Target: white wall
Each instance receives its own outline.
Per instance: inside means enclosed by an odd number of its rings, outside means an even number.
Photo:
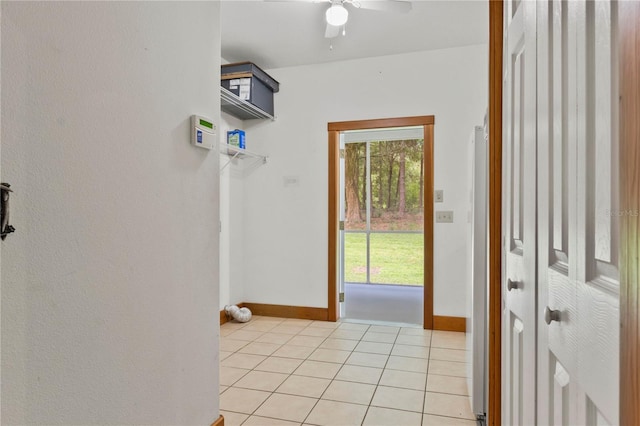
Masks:
[[[244,302],[243,274],[244,264],[243,236],[244,208],[243,204],[244,192],[244,174],[249,170],[246,163],[251,160],[238,159],[222,154],[220,158],[220,165],[222,169],[220,177],[220,220],[221,224],[220,241],[220,311],[226,305]],[[237,128],[242,129],[244,125],[243,121],[228,114],[222,112],[220,126],[220,144],[226,144],[226,132]]]
[[[211,424],[219,415],[218,398],[218,154],[190,146],[190,114],[198,113],[219,119],[219,81],[220,47],[219,3],[137,2],[2,2],[2,178],[15,188],[11,214],[17,231],[2,243],[2,424]]]
[[[435,209],[454,210],[454,224],[435,224],[435,269],[434,310],[436,315],[466,316],[466,273],[467,191],[466,164],[468,139],[474,125],[482,124],[487,102],[487,45],[467,47],[270,70],[270,74],[281,83],[281,91],[275,95],[276,122],[245,122],[250,148],[270,155],[269,163],[245,179],[243,232],[244,238],[244,294],[247,302],[323,307],[327,305],[327,122],[422,115],[435,115],[435,189],[444,189],[444,203],[435,204]],[[284,187],[284,176],[298,176],[300,185]]]

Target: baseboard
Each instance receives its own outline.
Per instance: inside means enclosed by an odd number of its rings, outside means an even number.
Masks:
[[[247,302],[237,304],[238,307],[246,307],[250,309],[253,315],[287,318],[306,319],[324,321],[328,321],[328,308],[322,308],[295,306],[254,303]],[[462,317],[438,316],[433,316],[433,330],[466,332],[466,318]],[[220,310],[220,325],[229,321],[224,310]]]
[[[221,414],[218,419],[210,425],[213,426],[224,426],[224,418]]]
[[[447,331],[466,332],[466,318],[462,317],[438,316],[434,315],[433,320],[433,330]]]
[[[254,315],[288,318],[304,319],[324,321],[328,321],[328,309],[326,308],[305,307],[299,306],[277,305],[244,302],[242,305],[250,309]]]

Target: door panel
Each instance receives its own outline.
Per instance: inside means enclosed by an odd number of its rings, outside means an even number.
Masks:
[[[505,203],[503,236],[505,261],[504,288],[505,301],[503,317],[504,331],[503,369],[506,373],[506,391],[503,407],[503,417],[511,425],[535,424],[535,343],[536,233],[535,187],[536,179],[535,77],[536,73],[535,2],[511,2],[504,12],[507,31],[504,83],[508,101],[505,102],[503,151],[505,160],[503,167]]]
[[[538,15],[544,14],[539,21],[539,37],[544,40],[539,45],[539,65],[538,70],[539,80],[539,96],[543,99],[550,95],[546,105],[541,101],[539,107],[540,121],[547,117],[551,126],[538,128],[539,141],[549,145],[546,150],[550,150],[552,164],[548,173],[552,176],[550,183],[552,199],[551,208],[552,214],[553,250],[551,260],[563,274],[568,275],[568,196],[569,176],[567,127],[568,101],[567,66],[569,53],[567,47],[567,7],[558,1],[554,1],[551,5],[540,4],[538,8]],[[549,60],[551,59],[551,78],[549,81]],[[551,108],[546,107],[551,102]],[[541,174],[540,179],[546,178]],[[549,12],[553,17],[548,17]]]
[[[569,424],[569,420],[572,415],[573,404],[571,402],[571,376],[558,360],[552,359],[551,365],[555,367],[550,370],[553,375],[549,381],[553,383],[550,403],[551,410],[550,411],[551,417],[549,424],[565,425]]]
[[[611,426],[615,423],[612,423],[606,419],[602,412],[598,410],[597,406],[589,399],[587,402],[587,420],[586,425],[603,426]]]
[[[576,424],[577,412],[576,392],[578,371],[576,354],[579,343],[577,300],[575,280],[575,248],[576,178],[575,148],[576,144],[576,111],[575,106],[577,93],[575,84],[576,58],[575,20],[571,16],[568,1],[537,2],[538,55],[537,59],[538,169],[538,235],[538,328],[537,342],[538,358],[538,415],[541,424],[558,425]],[[546,307],[559,311],[560,321],[546,325],[544,311]]]
[[[538,416],[553,425],[592,424],[618,424],[618,390],[619,322],[617,241],[618,235],[617,212],[617,100],[615,36],[615,4],[605,0],[593,2],[538,2],[538,69],[537,73],[538,113],[538,308]],[[546,307],[557,312],[558,317],[549,323],[544,320]]]
[[[509,405],[510,411],[509,417],[507,417],[512,425],[519,424],[523,424],[523,417],[524,411],[522,407],[524,388],[523,373],[524,375],[523,342],[523,337],[524,325],[522,321],[512,313],[511,316],[511,331],[509,349],[510,377],[511,377],[509,393],[511,397],[511,401]]]
[[[617,16],[614,2],[599,0],[594,2],[580,2],[575,5],[577,21],[577,61],[586,65],[578,67],[578,141],[584,141],[577,144],[577,259],[577,294],[579,334],[578,365],[581,388],[579,407],[586,407],[587,416],[592,415],[592,420],[602,419],[608,423],[618,424],[619,384],[619,280],[617,254],[618,238],[617,215],[610,213],[617,211],[617,200],[614,194],[618,193],[617,169],[617,118],[617,81],[611,77],[617,74],[614,44],[615,22],[611,16]]]

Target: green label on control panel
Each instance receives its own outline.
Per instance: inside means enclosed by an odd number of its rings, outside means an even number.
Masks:
[[[213,124],[204,120],[200,119],[199,121],[200,125],[201,125],[208,128],[213,129]]]

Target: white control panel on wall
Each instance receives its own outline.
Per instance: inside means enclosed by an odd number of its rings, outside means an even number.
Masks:
[[[438,203],[442,203],[443,201],[443,190],[435,190],[434,193],[434,202]]]
[[[197,115],[192,115],[191,119],[192,135],[192,144],[199,147],[209,149],[209,150],[213,148],[215,144],[216,130],[216,126],[211,119]]]

